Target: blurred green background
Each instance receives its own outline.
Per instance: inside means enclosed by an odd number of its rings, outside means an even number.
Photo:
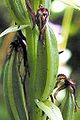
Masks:
[[[63,73],[65,74],[75,81],[76,81],[76,93],[78,104],[80,105],[80,71],[80,11],[78,10],[76,10],[67,5],[60,2],[58,1],[60,0],[52,0],[51,10],[50,19],[50,24],[52,27],[55,33],[58,43],[59,51],[65,49],[64,51],[65,52],[60,55],[60,62],[59,73]],[[0,79],[0,120],[9,120],[9,119],[6,108],[3,96],[3,83],[2,76],[1,76],[3,66],[5,59],[6,51],[8,47],[10,41],[9,40],[9,38],[3,37],[1,38],[0,39],[0,77],[1,75]],[[6,6],[5,0],[0,0],[0,33],[10,26],[11,22],[12,22],[10,12],[8,8],[8,6]],[[79,120],[80,116],[80,112],[78,112],[77,111],[75,120]],[[8,40],[5,41],[5,39],[8,39]]]
[[[8,27],[9,27],[11,21],[8,9],[6,5],[5,4],[5,0],[0,0],[0,32],[1,32],[7,28]],[[2,77],[0,77],[0,120],[9,120],[8,114],[6,108],[4,101],[3,94],[3,84]],[[0,58],[0,74],[1,76],[2,66],[3,68],[2,64],[3,66],[3,62],[4,54],[2,53],[2,49],[1,45],[3,44],[4,39],[5,38],[0,38],[0,55],[1,53]],[[4,49],[3,53],[5,51]],[[3,41],[1,40],[3,39]]]

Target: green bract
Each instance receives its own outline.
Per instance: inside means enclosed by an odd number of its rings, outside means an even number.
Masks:
[[[47,61],[47,71],[46,84],[44,88],[44,92],[41,99],[43,101],[47,99],[52,92],[56,82],[56,78],[58,70],[58,54],[57,43],[53,30],[49,27],[47,25],[46,34],[46,45],[47,59],[46,57]]]

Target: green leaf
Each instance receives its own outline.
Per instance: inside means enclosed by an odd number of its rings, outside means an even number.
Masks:
[[[37,63],[36,70],[37,68],[36,72],[37,70],[36,75],[36,80],[34,84],[35,88],[34,86],[34,91],[36,91],[36,93],[34,94],[36,94],[35,98],[38,97],[36,98],[41,98],[41,97],[43,93],[46,80],[46,75],[47,71],[46,73],[47,69],[47,64],[46,53],[46,49],[41,42],[42,41],[38,41],[37,48]]]
[[[75,115],[74,119],[75,118],[74,120],[79,120],[80,116],[80,111],[76,111],[78,112],[75,112],[74,116]]]
[[[74,8],[78,10],[80,10],[80,4],[76,1],[78,0],[58,0]]]
[[[7,105],[7,108],[10,113],[10,114],[12,117],[11,116],[12,120],[16,119],[19,120],[19,118],[17,110],[15,105],[15,101],[13,96],[12,83],[12,67],[14,58],[14,54],[12,54],[11,59],[10,58],[9,63],[6,70],[9,72],[6,73],[6,71],[4,72],[8,75],[5,75],[6,78],[4,80],[6,80],[6,84],[5,89],[3,89],[7,91],[4,91],[5,96],[6,95],[5,98],[7,102],[6,101]],[[6,92],[7,92],[8,93],[6,93]],[[5,81],[4,81],[4,82],[5,82]]]
[[[33,9],[35,12],[36,12],[39,7],[40,3],[40,0],[33,0],[33,5],[32,3]]]
[[[37,99],[35,99],[35,102],[40,109],[45,112],[46,115],[52,120],[63,120],[62,115],[58,107],[56,106],[52,103],[48,101],[47,103],[42,102]]]
[[[3,81],[4,87],[4,94],[6,102],[7,108],[7,109],[9,112],[11,119],[12,120],[28,120],[28,115],[25,101],[24,92],[22,84],[21,79],[18,72],[18,66],[17,55],[15,51],[13,51],[11,55],[10,59],[8,59],[8,63],[6,65],[4,71],[5,69],[4,74],[4,83]]]
[[[19,73],[18,68],[19,61],[17,59],[17,53],[16,55],[13,63],[13,67],[11,68],[13,68],[12,75],[12,85],[13,95],[15,103],[16,109],[17,109],[20,120],[28,120],[28,113],[26,107],[25,97],[22,83]]]
[[[11,15],[16,22],[16,23],[21,24],[29,24],[30,20],[29,22],[29,18],[28,13],[26,7],[25,0],[5,0],[10,11]]]
[[[15,120],[14,116],[14,117],[11,109],[11,106],[10,106],[9,96],[8,96],[8,80],[7,80],[8,79],[8,67],[9,67],[9,60],[7,61],[6,64],[4,65],[4,75],[3,75],[3,92],[4,92],[4,100],[5,100],[6,107],[10,118],[12,118],[12,120]],[[11,120],[11,119],[10,120]]]
[[[1,37],[11,32],[15,32],[19,30],[23,29],[29,26],[30,25],[19,25],[21,26],[16,25],[14,26],[12,26],[8,28],[0,34],[0,38]]]
[[[46,57],[47,61],[47,73],[46,77],[47,75],[46,80],[46,85],[45,85],[43,94],[41,98],[42,101],[46,100],[50,95],[53,91],[54,87],[56,83],[56,78],[58,70],[58,53],[57,42],[53,31],[47,24],[46,31],[46,49],[47,59]]]

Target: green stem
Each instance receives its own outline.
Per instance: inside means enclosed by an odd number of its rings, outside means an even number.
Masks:
[[[66,48],[66,47],[68,40],[69,33],[70,29],[70,26],[73,14],[73,8],[69,7],[67,7],[65,11],[63,20],[62,25],[62,30],[61,35],[62,33],[63,40],[62,44],[59,46],[62,48]]]
[[[30,116],[29,114],[30,118],[30,119],[35,120],[34,114],[35,110],[34,112],[35,108],[34,98],[35,94],[34,88],[35,86],[34,85],[36,78],[36,72],[37,58],[37,46],[38,36],[38,32],[36,28],[35,27],[32,31],[32,28],[28,27],[26,30],[26,36],[28,48],[28,61],[29,67],[30,77],[28,79],[28,85],[26,85],[26,88],[28,86],[29,90],[28,88],[29,94],[28,98],[29,96],[27,103],[28,101],[29,107],[28,105],[28,109],[30,113],[29,112]]]

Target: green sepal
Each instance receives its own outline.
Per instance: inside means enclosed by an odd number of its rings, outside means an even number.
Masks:
[[[73,94],[69,92],[71,91],[67,91],[66,97],[65,98],[60,107],[62,114],[64,120],[74,120],[74,116],[75,106],[74,95],[71,95]]]

